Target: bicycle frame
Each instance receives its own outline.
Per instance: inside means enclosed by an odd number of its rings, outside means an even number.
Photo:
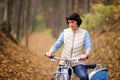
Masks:
[[[70,77],[72,79],[73,70],[72,69],[71,67],[65,66],[59,66],[56,71],[57,72],[54,72],[52,76],[52,80],[70,80]],[[70,74],[69,76],[69,70],[71,70],[72,72],[71,76]]]
[[[51,59],[58,60],[64,60],[65,61],[65,65],[63,66],[61,66],[57,67],[56,73],[55,71],[52,76],[52,80],[73,80],[73,70],[71,66],[70,67],[70,62],[78,60],[76,59],[70,59],[62,58],[54,57]],[[108,70],[106,68],[102,68],[102,65],[100,64],[89,64],[87,65],[83,65],[87,68],[85,69],[94,69],[92,71],[88,73],[89,75],[89,80],[108,80]],[[69,74],[69,70],[71,70],[71,75]]]
[[[54,57],[53,56],[52,61],[57,60],[64,60],[65,61],[65,65],[63,66],[61,66],[57,67],[56,73],[55,71],[52,76],[52,80],[72,80],[73,76],[73,70],[71,66],[70,67],[70,63],[73,61],[76,61],[78,59],[70,59],[62,58]],[[70,71],[70,72],[69,73],[69,71]],[[70,73],[72,74],[69,74]]]

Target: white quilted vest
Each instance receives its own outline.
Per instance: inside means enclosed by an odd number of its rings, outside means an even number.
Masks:
[[[83,53],[84,51],[84,41],[85,35],[87,31],[83,29],[79,28],[78,30],[74,31],[70,28],[68,28],[64,30],[64,45],[61,57],[70,58],[68,59],[74,58],[78,58],[82,55],[80,54],[85,54]],[[79,64],[83,64],[85,62],[79,62],[77,63],[71,63],[71,66],[75,66]],[[64,61],[60,61],[60,64],[63,65],[66,63]]]

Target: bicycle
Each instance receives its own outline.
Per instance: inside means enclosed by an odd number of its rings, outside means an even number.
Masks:
[[[73,70],[71,66],[70,65],[71,62],[77,62],[80,60],[76,59],[71,59],[61,58],[53,56],[51,57],[52,61],[58,60],[62,60],[65,61],[65,65],[64,66],[62,65],[61,67],[61,65],[57,67],[57,69],[52,75],[52,76],[51,80],[73,80]],[[108,69],[106,68],[102,68],[102,65],[100,64],[84,64],[84,65],[88,71],[89,76],[89,80],[108,80]],[[92,71],[89,70],[92,69]]]

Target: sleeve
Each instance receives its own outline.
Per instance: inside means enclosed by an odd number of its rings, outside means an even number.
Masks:
[[[64,32],[62,32],[59,37],[55,43],[52,47],[56,52],[59,48],[60,48],[63,43],[64,37]]]
[[[86,50],[92,51],[92,45],[90,39],[89,33],[87,32],[86,31],[85,38],[85,44]]]

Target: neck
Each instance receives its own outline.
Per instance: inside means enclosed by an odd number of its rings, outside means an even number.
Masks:
[[[77,28],[71,30],[75,31],[78,30],[78,26]]]

